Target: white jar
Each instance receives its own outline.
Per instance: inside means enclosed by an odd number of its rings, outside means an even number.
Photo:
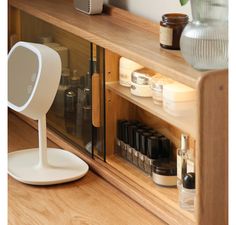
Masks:
[[[143,68],[141,65],[133,61],[123,57],[120,58],[119,67],[119,81],[120,85],[127,87],[130,87],[131,85],[131,75],[133,71]]]
[[[152,77],[154,74],[154,73],[146,69],[142,69],[133,72],[131,78],[131,94],[141,97],[152,97],[152,91],[150,86],[150,82]]]
[[[166,77],[161,75],[162,74],[158,74],[153,77],[152,76],[151,82],[152,96],[154,104],[161,105],[162,105],[163,99],[163,86],[175,82],[171,79]]]
[[[188,116],[194,114],[195,114],[196,106],[196,90],[180,83],[176,82],[173,82],[175,83],[164,85],[163,88],[163,107],[166,112],[172,115],[177,117],[184,116]]]

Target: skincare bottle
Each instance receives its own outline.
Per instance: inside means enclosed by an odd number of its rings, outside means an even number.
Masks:
[[[186,134],[182,134],[181,137],[181,142],[180,147],[181,148],[177,149],[177,187],[179,188],[182,184],[183,178],[187,172],[187,160],[188,142],[188,136]]]
[[[60,117],[64,117],[64,113],[65,109],[64,110],[65,104],[65,100],[64,96],[65,92],[69,87],[69,83],[70,71],[68,68],[63,68],[62,71],[60,82],[55,98],[53,104],[53,108],[55,112],[56,115]]]
[[[195,193],[195,173],[188,173],[184,176],[183,183],[181,186],[179,199],[180,203],[180,207],[186,210],[190,211],[194,211]]]
[[[74,93],[76,96],[76,100],[77,102],[77,97],[79,84],[80,82],[80,78],[78,74],[78,71],[77,70],[73,70],[72,75],[69,80],[69,87],[66,91],[65,93],[70,92],[74,92]]]
[[[140,135],[146,130],[144,130],[140,128],[138,128],[135,132],[135,147],[133,151],[133,164],[137,166],[138,168],[139,163],[138,165],[139,160],[140,146],[141,142],[139,141],[141,140],[140,137]]]
[[[65,125],[67,132],[73,135],[77,134],[76,133],[76,110],[77,96],[75,92],[73,91],[67,91],[65,94]]]
[[[140,149],[139,156],[138,165],[140,169],[144,171],[145,155],[146,157],[147,151],[147,139],[150,135],[151,137],[151,133],[147,132],[143,132],[142,134],[141,132],[140,139]]]
[[[127,159],[128,161],[133,162],[133,151],[135,151],[134,146],[136,145],[134,144],[135,138],[135,132],[137,129],[137,125],[136,127],[135,123],[132,123],[129,127],[128,125],[129,144],[127,148]]]
[[[77,98],[76,113],[76,135],[78,138],[82,138],[83,128],[82,130],[83,122],[83,106],[85,101],[85,97],[84,92],[82,89],[78,88],[77,94]]]
[[[127,150],[129,141],[128,138],[129,138],[128,135],[128,126],[131,125],[130,122],[126,121],[128,122],[123,123],[122,126],[123,139],[123,143],[120,144],[122,144],[121,147],[121,155],[125,160],[127,157]]]
[[[153,161],[155,161],[161,154],[161,149],[159,144],[159,140],[157,136],[149,136],[147,139],[147,155],[145,156],[144,169],[147,174],[151,175],[151,169]]]
[[[172,148],[171,141],[167,138],[165,136],[161,135],[159,138],[161,147],[161,156],[158,157],[160,157],[168,159],[170,159],[171,154],[172,150]]]
[[[83,113],[83,121],[82,132],[82,136],[84,143],[86,143],[87,144],[90,140],[91,142],[92,132],[92,125],[91,127],[92,122],[92,118],[91,101],[91,92],[89,88],[85,88],[84,91],[84,96]]]
[[[120,156],[121,156],[121,146],[124,145],[122,135],[122,124],[128,121],[126,120],[118,120],[117,123],[117,135],[116,144],[115,153]]]

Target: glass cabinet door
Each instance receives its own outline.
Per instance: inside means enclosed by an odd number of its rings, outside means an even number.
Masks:
[[[53,103],[47,115],[47,122],[48,126],[68,141],[92,156],[96,156],[102,159],[105,157],[104,146],[104,100],[103,91],[104,87],[103,83],[104,71],[104,50],[101,48],[75,35],[25,13],[21,14],[21,40],[26,41],[44,44],[58,52],[61,58],[62,68],[60,83]],[[93,88],[95,93],[92,99]],[[96,110],[91,109],[95,106]]]

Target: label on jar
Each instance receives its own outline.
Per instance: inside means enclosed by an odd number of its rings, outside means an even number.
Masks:
[[[187,173],[194,172],[192,173],[196,172],[194,170],[194,162],[191,160],[187,160]]]
[[[164,45],[171,46],[172,46],[173,38],[173,29],[171,28],[160,26],[160,43]]]

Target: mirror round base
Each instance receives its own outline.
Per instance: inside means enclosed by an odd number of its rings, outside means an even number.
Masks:
[[[48,163],[44,164],[39,164],[39,157],[38,148],[32,148],[34,149],[29,149],[17,151],[8,154],[8,173],[14,178],[19,181],[27,184],[36,185],[48,185],[64,183],[77,180],[85,175],[88,171],[89,167],[85,162],[75,155],[69,152],[60,149],[52,148],[47,148],[47,159]]]

